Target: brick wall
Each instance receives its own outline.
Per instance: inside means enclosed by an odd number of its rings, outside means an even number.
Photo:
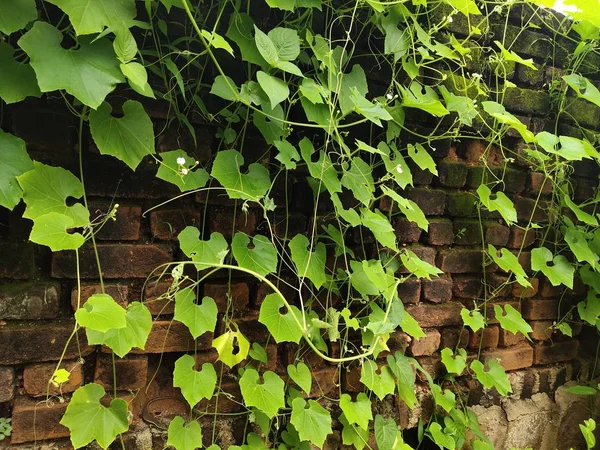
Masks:
[[[486,307],[493,325],[493,304],[512,304],[533,327],[532,341],[506,332],[495,324],[476,334],[462,328],[460,309],[507,279],[507,275],[493,265],[482,271],[482,241],[517,252],[529,274],[529,251],[537,245],[538,236],[504,224],[496,213],[484,212],[480,228],[474,191],[487,172],[484,164],[504,177],[504,192],[514,200],[521,226],[532,216],[538,223],[546,220],[545,202],[551,194],[542,173],[532,172],[517,157],[514,162],[504,161],[499,150],[492,149],[486,162],[481,160],[485,143],[471,138],[458,142],[439,142],[434,151],[439,178],[412,166],[415,185],[402,193],[421,207],[431,223],[427,234],[402,217],[393,222],[399,243],[445,272],[443,276],[429,281],[411,280],[400,286],[400,297],[428,335],[417,341],[398,331],[390,337],[390,350],[406,348],[434,377],[445,375],[439,352],[442,347],[464,347],[472,359],[480,348],[482,359],[499,358],[513,384],[513,400],[543,393],[551,396],[561,385],[589,372],[586,350],[595,346],[595,335],[576,332],[572,339],[550,331],[551,324],[582,295],[556,288],[541,276],[532,280],[532,288],[511,287],[500,291]],[[208,335],[194,342],[184,326],[172,321],[173,303],[153,301],[168,287],[168,280],[144,282],[156,266],[183,258],[174,237],[187,225],[195,226],[207,233],[219,231],[229,238],[235,230],[266,234],[266,225],[258,210],[243,211],[240,205],[214,194],[189,196],[144,213],[161,202],[177,195],[175,188],[155,178],[156,165],[146,160],[134,174],[122,163],[99,155],[84,132],[84,171],[92,218],[109,211],[112,202],[120,203],[116,222],[108,224],[97,237],[99,258],[108,293],[123,304],[143,299],[156,318],[145,350],[117,360],[117,390],[130,404],[134,419],[131,449],[139,447],[147,435],[140,415],[150,398],[181,396],[170,381],[174,360],[182,353],[197,348],[198,363],[217,360]],[[51,440],[61,446],[69,432],[58,423],[68,403],[69,394],[84,382],[94,381],[112,390],[112,361],[105,349],[88,346],[83,333],[70,340],[77,292],[74,252],[54,253],[26,242],[31,223],[20,218],[21,209],[14,212],[0,211],[0,417],[12,416],[12,444]],[[27,101],[3,113],[1,128],[26,140],[33,159],[77,169],[76,122],[56,100]],[[511,80],[519,86],[508,90],[504,105],[535,132],[551,124],[546,115],[550,99],[545,84],[561,73],[562,57],[547,61],[551,33],[544,29],[520,33],[515,49],[535,60],[538,71],[516,66]],[[240,330],[252,341],[267,345],[269,368],[286,377],[285,365],[294,361],[297,346],[269,344],[266,330],[258,321],[258,308],[268,289],[255,280],[235,275],[233,279],[212,277],[202,285],[202,294],[213,297],[223,313],[228,294],[232,297]],[[203,164],[209,164],[216,150],[215,129],[191,117],[199,139],[195,146],[186,131],[172,126],[163,131],[168,107],[158,101],[145,103],[155,123],[158,152],[181,147]],[[310,192],[303,173],[295,173],[288,179],[289,215],[277,210],[272,218],[281,237],[289,218],[289,234],[308,232],[312,209]],[[358,367],[339,368],[306,355],[316,381],[311,397],[337,396],[339,383],[349,392],[363,391]],[[600,122],[600,110],[581,103],[560,127],[561,133],[597,139]],[[577,165],[571,180],[575,188],[575,200],[581,201],[593,194],[599,176],[596,164]],[[422,405],[411,412],[397,399],[386,399],[404,428],[415,428],[419,417],[429,415],[425,383],[417,386]],[[81,249],[82,302],[101,288],[92,247]],[[219,396],[219,412],[236,412],[243,409],[234,375],[225,373],[222,389],[234,397]],[[485,407],[501,404],[499,396],[464,378],[470,404]],[[72,372],[70,381],[46,400],[47,382],[64,350],[64,367]],[[240,441],[244,419],[219,419],[224,432],[220,442]],[[260,155],[265,162],[274,156],[259,137],[252,137],[244,156]],[[516,154],[524,146],[513,132],[503,144]],[[317,224],[329,220],[330,206],[325,201],[318,209]],[[515,32],[525,11],[511,12],[509,32]],[[369,255],[376,251],[375,241],[363,232],[364,248]],[[458,15],[450,30],[460,35],[465,28]],[[373,69],[368,73],[374,83],[384,75]],[[339,448],[338,433],[331,438],[330,448]],[[389,211],[391,204],[382,200],[380,210]],[[357,232],[351,245],[359,245],[361,237]],[[285,201],[282,195],[274,200],[280,205]],[[540,197],[540,206],[534,211],[535,199]],[[178,407],[176,400],[163,408]],[[414,126],[423,129],[426,124],[418,121]],[[573,126],[576,119],[586,130]],[[482,70],[475,60],[472,70]]]

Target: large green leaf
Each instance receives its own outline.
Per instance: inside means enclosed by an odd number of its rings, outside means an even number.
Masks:
[[[266,371],[263,375],[263,383],[260,383],[260,378],[258,372],[254,369],[248,366],[239,381],[241,392],[246,406],[257,408],[265,414],[271,419],[276,415],[280,408],[285,407],[284,396],[284,382],[277,374],[271,371]]]
[[[296,29],[277,27],[268,32],[268,37],[274,45],[279,59],[283,61],[293,61],[300,55],[300,41]]]
[[[354,106],[354,110],[372,122],[382,128],[381,120],[388,121],[393,120],[393,118],[383,105],[376,101],[372,102],[367,99],[362,95],[360,93],[357,88],[353,86],[350,90],[351,91],[350,98]]]
[[[361,208],[361,224],[370,230],[380,244],[393,250],[398,251],[396,240],[396,236],[393,228],[388,219],[378,210],[372,211],[365,208]]]
[[[350,424],[343,413],[339,417],[339,421],[342,426],[342,443],[345,445],[352,445],[357,450],[361,450],[365,447],[367,442],[369,438],[369,430],[364,430],[354,425]]]
[[[105,98],[115,87],[119,83],[124,82],[124,77],[119,68],[119,63],[114,53],[111,43],[104,38],[98,39],[93,42],[89,39],[80,39],[79,48],[66,50],[61,45],[63,37],[61,32],[48,23],[38,21],[26,34],[21,37],[18,43],[31,59],[30,63],[36,74],[41,92],[49,92],[62,89],[74,96],[83,103],[93,109],[98,108]]]
[[[257,79],[260,86],[268,97],[270,102],[271,108],[275,108],[280,103],[287,99],[290,92],[287,83],[281,79],[270,75],[261,71],[257,71]]]
[[[569,75],[563,76],[563,80],[574,90],[576,91],[577,95],[594,104],[600,108],[600,92],[597,87],[592,84],[589,79],[577,74],[571,74]]]
[[[191,258],[196,264],[195,265],[198,270],[204,269],[216,265],[222,264],[228,252],[228,245],[225,239],[221,233],[215,232],[211,234],[209,240],[203,241],[199,240],[200,232],[196,227],[188,226],[177,236],[180,243],[180,247],[186,256]]]
[[[435,162],[429,153],[421,144],[418,143],[414,145],[410,144],[407,145],[407,151],[410,158],[423,170],[428,170],[437,177],[438,173]]]
[[[254,23],[250,16],[245,13],[234,13],[231,16],[226,36],[237,44],[241,52],[241,60],[257,65],[261,67],[266,66],[266,62],[259,51],[256,44],[253,33],[254,31]]]
[[[330,413],[314,400],[309,400],[308,403],[302,398],[295,398],[292,403],[292,413],[290,421],[294,426],[298,432],[299,436],[302,441],[307,441],[319,448],[323,448],[326,437],[333,432],[331,426],[332,422]]]
[[[398,392],[399,396],[407,405],[411,410],[417,403],[417,399],[415,393],[415,371],[408,358],[397,351],[393,356],[388,354],[387,362],[397,381]]]
[[[382,449],[399,450],[405,450],[404,447],[398,447],[403,442],[400,430],[394,419],[390,417],[386,419],[382,416],[378,414],[375,418],[374,429],[375,438],[378,448]]]
[[[213,396],[217,380],[217,374],[212,364],[208,363],[204,363],[200,372],[194,369],[196,362],[193,356],[185,354],[176,360],[173,375],[173,386],[181,389],[182,394],[190,406],[190,408],[194,408],[202,399],[209,399]]]
[[[22,189],[17,181],[17,177],[33,169],[34,165],[26,150],[25,142],[20,138],[4,132],[0,129],[0,205],[11,210],[19,203],[23,195]],[[0,72],[0,79],[2,76],[2,72]],[[2,48],[0,43],[0,49]]]
[[[252,244],[249,236],[241,232],[237,232],[233,237],[231,245],[233,254],[239,266],[254,271],[260,275],[265,276],[270,273],[276,272],[278,258],[276,249],[269,239],[261,235],[252,236]]]
[[[566,232],[564,238],[569,247],[579,262],[588,262],[592,268],[596,269],[599,256],[591,249],[584,233],[573,227],[569,227]]]
[[[58,167],[47,166],[36,161],[33,169],[16,178],[23,191],[23,198],[27,207],[22,217],[35,220],[39,217],[52,212],[59,213],[72,219],[71,227],[80,227],[86,225],[89,221],[89,212],[82,204],[76,203],[70,206],[67,205],[67,199],[71,197],[77,199],[83,196],[83,187],[80,181],[68,170]]]
[[[37,19],[38,13],[35,0],[0,0],[0,32],[7,34],[7,35],[24,28],[30,22]]]
[[[82,308],[78,309],[75,313],[75,319],[79,325],[88,329],[104,332],[113,329],[122,328],[127,325],[126,318],[126,310],[121,306],[108,294],[94,294],[86,301]]]
[[[540,271],[546,276],[553,286],[564,285],[571,289],[573,288],[574,267],[571,264],[564,256],[560,255],[554,256],[550,250],[544,247],[536,248],[531,251],[531,268],[535,271]]]
[[[548,153],[555,154],[568,161],[580,161],[584,159],[589,159],[594,158],[599,159],[600,155],[596,149],[587,140],[583,140],[568,136],[557,136],[544,130],[536,135],[536,143]]]
[[[444,106],[439,99],[439,97],[431,87],[427,86],[423,86],[416,82],[412,82],[408,88],[401,86],[400,87],[403,99],[402,106],[412,108],[417,108],[437,117],[441,117],[449,114],[449,112]]]
[[[78,35],[93,34],[101,32],[106,27],[116,30],[131,27],[136,14],[135,0],[47,0],[48,2],[56,5],[64,11],[68,16],[75,30]]]
[[[483,364],[477,360],[471,362],[471,368],[475,373],[477,380],[482,383],[484,387],[488,389],[495,387],[502,396],[505,396],[512,392],[511,384],[506,375],[504,368],[495,360],[490,360],[487,362],[488,370],[486,371]]]
[[[512,305],[508,304],[504,305],[504,312],[501,305],[496,304],[494,307],[495,318],[499,321],[500,325],[503,329],[515,334],[520,332],[529,339],[529,334],[533,331],[531,327],[522,317],[520,312],[515,309]]]
[[[29,239],[35,243],[48,246],[53,252],[67,250],[74,250],[79,248],[84,244],[85,240],[84,236],[78,232],[70,233],[67,231],[73,227],[73,219],[68,216],[59,213],[51,212],[36,218],[33,225]]]
[[[504,193],[500,191],[493,193],[491,192],[490,188],[483,184],[476,190],[483,205],[490,211],[496,211],[500,213],[502,217],[509,225],[517,222],[517,213],[513,202]]]
[[[531,283],[527,280],[527,276],[516,255],[512,254],[509,249],[503,248],[500,251],[500,255],[498,255],[498,250],[492,245],[488,243],[488,251],[494,262],[504,271],[513,273],[518,283],[524,287],[531,287]]]
[[[201,188],[206,185],[209,179],[209,173],[203,168],[193,168],[198,164],[184,150],[175,150],[166,152],[160,154],[162,160],[157,172],[156,177],[171,183],[177,186],[181,192],[185,192]]]
[[[467,354],[465,349],[459,348],[455,355],[450,348],[445,348],[441,350],[441,360],[449,374],[454,374],[460,376],[463,372],[466,367],[467,361]]]
[[[29,96],[40,97],[41,94],[33,68],[28,64],[20,63],[14,60],[13,55],[14,51],[13,47],[6,43],[0,41],[0,66],[2,69],[0,72],[0,99],[9,104],[19,102]],[[3,6],[0,6],[1,11]]]
[[[183,418],[177,415],[170,423],[168,429],[168,437],[166,445],[174,448],[177,450],[193,450],[202,448],[202,432],[200,424],[196,421],[192,421],[186,425]]]
[[[244,164],[244,159],[242,155],[235,150],[219,151],[214,161],[211,173],[227,191],[230,198],[235,199],[253,200],[257,201],[265,195],[269,189],[271,184],[268,171],[265,167],[257,163],[253,163],[248,166],[248,172],[245,174],[241,172],[241,168]]]
[[[368,388],[381,400],[387,395],[392,394],[395,389],[395,384],[392,372],[387,365],[382,366],[379,372],[377,364],[371,360],[365,360],[362,367],[360,381]]]
[[[298,276],[302,278],[307,277],[319,289],[326,281],[325,267],[326,255],[326,247],[322,242],[318,242],[316,246],[312,246],[307,237],[301,234],[297,234],[288,244],[291,251],[291,256],[297,270]],[[316,251],[308,251],[309,246]]]
[[[315,152],[315,149],[311,141],[305,136],[299,143],[302,157],[306,163],[309,170],[310,175],[314,178],[322,181],[326,189],[331,193],[342,192],[342,187],[336,170],[328,155],[322,151],[319,154],[319,159],[317,162],[313,162],[312,156]]]
[[[201,304],[196,304],[194,290],[190,288],[186,288],[176,293],[175,298],[174,320],[180,321],[187,326],[194,339],[207,332],[214,332],[217,321],[218,308],[214,300],[209,297],[204,297]]]
[[[128,305],[127,311],[125,316],[126,326],[122,328],[115,329],[111,329],[104,333],[90,329],[86,329],[88,343],[92,345],[106,345],[114,351],[116,355],[122,358],[134,347],[144,349],[149,334],[152,327],[152,317],[146,306],[139,302],[134,302]]]
[[[462,308],[461,313],[461,318],[463,319],[464,325],[469,327],[475,332],[485,327],[485,320],[483,316],[479,310],[469,310],[465,308]]]
[[[355,424],[364,430],[368,430],[369,422],[373,419],[371,402],[365,393],[360,392],[357,396],[356,401],[353,402],[350,395],[346,393],[342,394],[339,405],[345,416],[349,424]]]
[[[368,207],[373,199],[373,193],[375,189],[372,173],[374,169],[359,157],[352,158],[350,168],[344,171],[341,180],[341,184],[345,187],[351,190],[355,198],[361,202],[364,206]]]
[[[312,376],[310,370],[307,365],[303,362],[299,362],[296,366],[291,364],[287,366],[287,372],[290,377],[296,384],[302,388],[307,395],[310,395],[312,388]]]
[[[302,337],[303,332],[299,324],[302,324],[302,313],[296,306],[291,305],[290,310],[283,313],[279,311],[285,304],[278,294],[273,293],[266,296],[260,308],[259,322],[265,325],[274,339],[276,343],[285,342],[293,342],[298,343]]]
[[[216,349],[219,355],[218,360],[222,361],[227,367],[233,367],[245,360],[248,355],[250,348],[250,344],[247,338],[239,331],[228,331],[213,340],[212,346]]]
[[[134,171],[144,157],[154,153],[154,135],[153,126],[141,103],[129,99],[123,106],[123,118],[116,118],[111,116],[112,107],[105,101],[97,110],[90,113],[90,128],[93,139],[101,153],[113,156],[126,163]]]
[[[385,186],[380,186],[383,193],[393,199],[397,204],[401,212],[405,215],[407,219],[416,224],[425,231],[427,231],[429,222],[420,207],[414,202],[401,196],[394,191]]]
[[[347,73],[341,75],[340,86],[338,100],[341,113],[344,116],[356,109],[351,97],[353,87],[356,89],[358,95],[365,97],[368,92],[368,85],[365,72],[361,66],[356,63],[352,68],[351,72]],[[329,86],[332,91],[337,87],[337,77],[335,77],[336,86]]]
[[[507,112],[504,106],[494,101],[483,101],[481,104],[485,112],[489,114],[493,117],[500,123],[507,125],[517,130],[524,140],[525,142],[530,143],[535,140],[533,133],[528,129],[526,125],[513,115],[511,113]]]
[[[103,449],[107,449],[110,444],[114,441],[117,435],[125,432],[129,429],[128,412],[128,405],[125,400],[116,398],[111,401],[109,407],[103,406],[100,401],[106,394],[104,388],[97,384],[92,383],[81,387],[75,391],[60,422],[70,430],[70,437],[72,445],[76,448],[84,447],[95,440]]]

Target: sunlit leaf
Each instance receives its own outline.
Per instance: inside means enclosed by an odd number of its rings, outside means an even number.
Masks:
[[[310,370],[306,364],[302,362],[299,362],[295,365],[291,365],[291,364],[287,366],[287,372],[290,377],[296,384],[302,388],[304,392],[310,395],[312,388],[312,376]]]
[[[266,296],[260,308],[259,322],[265,325],[277,343],[284,342],[293,342],[298,343],[302,337],[303,331],[301,327],[302,321],[302,313],[296,306],[291,305],[289,311],[281,312],[281,308],[285,305],[283,301],[278,294],[274,293]]]
[[[550,250],[544,247],[536,248],[531,251],[531,268],[535,271],[540,271],[546,276],[553,286],[557,286],[562,284],[572,289],[573,287],[574,268],[564,256],[560,255],[554,256]]]
[[[0,42],[0,66],[2,69],[0,72],[0,99],[9,104],[19,102],[30,96],[36,97],[40,97],[41,93],[38,84],[33,68],[28,64],[18,62],[13,59],[14,48],[9,44],[4,42]],[[2,1],[0,0],[0,10],[5,11],[13,8],[13,6],[1,7]]]
[[[121,306],[108,294],[94,294],[85,302],[83,306],[75,312],[75,318],[78,324],[83,327],[101,332],[105,332],[111,329],[122,328],[127,325],[126,318],[126,310]]]
[[[191,258],[196,264],[197,269],[199,270],[216,265],[222,264],[228,252],[228,245],[222,234],[217,232],[212,233],[209,240],[203,241],[199,240],[200,232],[196,227],[187,226],[178,236],[181,249],[185,255]]]
[[[175,299],[174,320],[181,322],[188,328],[193,338],[195,339],[207,332],[214,332],[216,326],[218,310],[215,301],[209,297],[204,297],[199,305],[195,303],[195,294],[193,289],[189,288],[185,288],[175,294]]]
[[[23,29],[28,23],[37,19],[38,13],[35,0],[0,0],[0,10],[2,13],[0,16],[0,32],[9,35],[16,31]]]
[[[26,150],[25,143],[22,139],[4,132],[0,129],[0,205],[11,210],[19,203],[23,195],[22,189],[17,181],[17,177],[33,169],[34,165]],[[0,44],[0,51],[2,48],[2,44]],[[2,72],[0,72],[0,77],[2,77]]]
[[[485,388],[490,389],[493,387],[503,396],[505,396],[512,392],[511,386],[504,369],[496,360],[490,360],[487,362],[488,370],[486,371],[483,364],[477,360],[471,362],[470,367],[474,372],[477,379]]]
[[[499,321],[501,327],[513,334],[522,333],[525,337],[529,339],[529,334],[533,331],[531,327],[522,317],[520,312],[515,309],[512,305],[508,304],[504,305],[504,312],[501,305],[496,304],[494,307],[495,318]]]
[[[113,29],[129,28],[133,25],[133,21],[136,15],[135,0],[48,0],[48,2],[56,5],[64,11],[68,16],[77,34],[82,35],[99,33],[106,27]]]
[[[182,394],[190,406],[190,408],[194,408],[202,399],[209,399],[213,396],[217,380],[217,374],[212,364],[208,363],[204,363],[200,371],[195,370],[196,360],[190,355],[183,355],[175,362],[175,366],[173,374],[173,386],[180,388]]]
[[[316,245],[311,245],[307,237],[301,234],[298,234],[287,243],[291,252],[291,256],[298,272],[298,276],[302,278],[307,277],[319,289],[326,281],[325,269],[326,253],[326,246],[321,242],[316,243]]]
[[[235,150],[223,150],[218,152],[213,164],[211,175],[216,178],[227,191],[230,198],[234,199],[257,200],[265,196],[271,185],[268,171],[263,165],[256,163],[249,164],[247,173],[242,173],[241,168],[244,164],[244,159],[242,155]]]
[[[301,440],[309,442],[319,448],[323,448],[326,437],[333,432],[331,427],[332,423],[330,413],[314,400],[309,400],[308,403],[302,398],[295,398],[292,403],[292,413],[290,421],[297,430]]]
[[[202,431],[199,423],[195,420],[185,425],[184,418],[177,416],[169,422],[168,433],[167,431],[168,436],[166,445],[174,448],[178,450],[194,450],[202,448]]]
[[[239,331],[228,331],[213,340],[212,346],[216,349],[219,355],[218,360],[219,360],[229,367],[233,367],[247,358],[250,348],[250,344],[247,338]]]
[[[240,388],[246,406],[257,408],[265,414],[271,419],[276,415],[280,408],[285,407],[284,396],[284,382],[277,374],[271,371],[266,371],[263,375],[263,381],[261,384],[259,375],[257,371],[251,367],[247,367],[239,381]]]

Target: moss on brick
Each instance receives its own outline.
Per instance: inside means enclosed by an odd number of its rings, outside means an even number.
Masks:
[[[568,106],[566,110],[573,120],[577,123],[584,126],[588,126],[592,128],[597,128],[600,124],[600,108],[597,106],[583,99],[577,99],[571,102],[567,101]]]
[[[447,193],[447,214],[454,217],[477,217],[477,199],[474,194],[466,192],[457,192],[453,193]]]
[[[506,90],[503,105],[510,111],[519,113],[546,116],[549,111],[550,105],[550,96],[546,92],[515,87],[511,87]]]

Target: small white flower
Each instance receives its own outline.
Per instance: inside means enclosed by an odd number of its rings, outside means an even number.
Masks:
[[[453,20],[452,16],[448,16],[447,19],[448,23],[452,23],[453,21]]]
[[[471,75],[475,78],[482,78],[482,74],[476,73],[474,73]]]
[[[396,167],[396,171],[400,174],[402,174],[403,173],[403,169],[402,169],[401,165],[397,165]]]
[[[188,169],[184,168],[182,168],[181,171],[182,175],[184,175],[184,176],[188,174]]]
[[[388,93],[387,92],[386,97],[389,100],[393,100],[394,97],[393,97],[392,93]]]
[[[177,160],[176,159],[178,165],[182,165],[185,164],[186,161],[184,157],[178,157]]]

